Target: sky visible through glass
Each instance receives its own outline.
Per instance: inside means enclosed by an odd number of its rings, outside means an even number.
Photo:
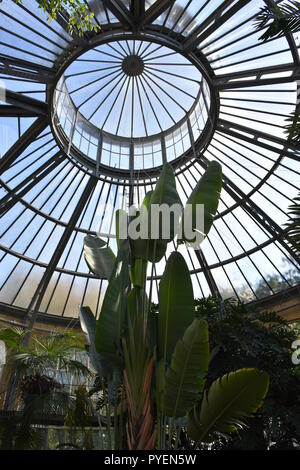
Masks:
[[[293,70],[277,71],[273,67],[293,64],[291,52],[285,37],[262,43],[253,27],[253,17],[264,2],[258,0],[249,3],[197,45],[218,78],[240,72],[247,72],[236,87],[219,88],[220,104],[219,120],[228,122],[237,133],[234,137],[218,127],[204,155],[209,160],[215,159],[222,164],[224,173],[243,195],[259,207],[283,229],[288,219],[287,208],[299,190],[300,174],[298,161],[287,156],[280,158],[282,146],[272,141],[272,135],[285,140],[284,127],[286,118],[295,107],[297,82],[288,80]],[[119,136],[143,138],[169,129],[189,111],[199,92],[200,72],[181,55],[166,47],[147,41],[134,41],[129,39],[98,46],[78,57],[65,72],[66,83],[72,100],[81,113],[98,128]],[[89,178],[84,171],[67,159],[63,160],[1,213],[0,248],[0,301],[26,308],[35,289],[55,251]],[[273,288],[275,292],[290,286],[293,282],[287,272],[298,269],[277,240],[234,199],[233,194],[223,188],[219,209],[212,231],[202,245],[203,252],[216,283],[225,296],[232,295],[252,300],[258,283],[264,283],[268,292],[268,277],[278,275],[283,284]],[[100,230],[106,234],[109,245],[115,250],[113,213],[103,211],[107,201],[116,208],[127,206],[128,190],[112,178],[102,176],[85,206],[49,284],[42,306],[42,311],[69,316],[77,316],[77,306],[83,303],[98,311],[106,284],[100,283],[89,275],[83,256],[82,245],[84,234]],[[0,7],[0,56],[19,58],[50,68],[72,39],[57,22],[49,24],[33,0],[24,0],[21,8],[9,0],[4,0]],[[25,149],[11,167],[1,175],[0,199],[6,198],[10,189],[20,194],[22,182],[56,155],[59,148],[48,125],[45,130]],[[173,7],[155,20],[155,26],[188,37],[223,1],[178,0]],[[31,117],[0,117],[0,157],[5,154],[37,118]],[[0,79],[8,90],[46,102],[46,84],[0,72]],[[195,162],[175,177],[183,204],[204,171],[199,162]],[[208,295],[210,290],[195,253],[180,247],[191,271],[196,296]],[[134,51],[146,64],[141,75],[126,76],[122,67],[125,56],[132,56]],[[145,178],[134,190],[134,201],[137,206],[155,182]],[[281,83],[272,84],[248,83],[261,67],[271,67],[259,79],[269,78],[282,79]],[[101,22],[118,22],[111,12],[106,12],[99,0],[96,17]],[[164,258],[156,267],[155,274],[162,275],[165,264]],[[269,134],[271,141],[254,135],[257,130]],[[273,148],[268,150],[260,145],[267,142]],[[247,128],[243,131],[236,128],[241,125]],[[175,248],[170,245],[167,256]]]

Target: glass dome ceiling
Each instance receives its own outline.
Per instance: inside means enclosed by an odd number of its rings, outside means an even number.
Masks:
[[[285,225],[288,220],[287,209],[300,187],[299,147],[286,141],[284,132],[285,118],[296,108],[299,71],[298,38],[291,35],[263,43],[253,25],[253,19],[264,2],[260,0],[181,0],[144,1],[92,0],[86,1],[102,31],[79,39],[68,35],[66,18],[62,15],[50,24],[35,0],[25,0],[18,6],[11,0],[4,0],[0,5],[0,82],[5,93],[0,93],[0,310],[29,320],[35,314],[58,321],[73,321],[81,304],[89,305],[98,315],[107,281],[98,281],[89,271],[84,260],[82,246],[85,234],[99,232],[115,251],[114,212],[107,209],[107,202],[117,209],[127,207],[131,199],[137,206],[155,183],[162,163],[169,161],[174,167],[179,194],[184,204],[211,159],[222,163],[224,176],[220,205],[213,228],[198,252],[180,247],[192,274],[195,296],[232,296],[251,302],[274,294],[299,292],[299,261],[291,251],[285,237]],[[155,266],[154,296],[165,264],[163,260]]]
[[[64,74],[68,93],[72,100],[75,108],[89,121],[101,129],[116,136],[133,137],[145,137],[160,133],[169,128],[178,124],[195,105],[195,100],[199,101],[200,88],[202,76],[199,70],[185,58],[167,47],[146,41],[125,40],[104,44],[89,50],[69,65]]]

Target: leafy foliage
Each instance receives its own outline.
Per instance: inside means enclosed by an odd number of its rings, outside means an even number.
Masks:
[[[86,31],[100,32],[100,28],[94,21],[94,13],[90,11],[88,5],[80,0],[38,0],[39,7],[43,9],[44,13],[48,13],[48,21],[50,22],[56,19],[59,13],[60,13],[67,17],[68,27],[68,31],[70,35],[74,34],[80,37],[83,36]],[[22,0],[12,0],[17,4],[22,4]]]
[[[214,217],[217,211],[222,185],[222,166],[216,161],[211,161],[208,166],[205,172],[193,190],[187,201],[182,221],[183,233],[184,235],[184,229],[187,219],[192,222],[192,232],[200,232],[200,227],[197,227],[197,216],[196,218],[197,205],[203,205],[204,211],[204,228],[201,227],[203,232],[202,234],[203,238],[207,235],[213,223]],[[194,240],[188,240],[192,242]]]
[[[10,327],[6,328],[2,328],[0,331],[0,340],[2,340],[5,344],[7,348],[15,352],[21,349],[22,345],[23,338],[25,337],[26,332],[27,331],[22,328],[15,327],[13,328]]]
[[[255,22],[257,29],[261,30],[267,27],[267,29],[260,38],[265,41],[271,38],[279,37],[287,33],[294,33],[300,31],[300,2],[293,0],[285,1],[278,4],[275,3],[269,4],[260,9],[260,12],[257,16]]]
[[[285,134],[287,134],[289,139],[294,142],[298,143],[300,140],[300,111],[296,108],[294,112],[290,114],[290,115],[286,120],[287,123],[285,127]]]
[[[260,38],[265,41],[274,38],[283,36],[285,34],[295,33],[300,31],[300,2],[294,0],[284,1],[279,4],[271,3],[260,9],[260,13],[256,16],[255,23],[257,29],[261,30],[267,27],[266,30]],[[300,139],[300,113],[297,107],[296,107],[295,111],[286,119],[285,134],[287,134],[289,140],[293,142],[298,143]]]
[[[172,353],[177,342],[183,335],[187,327],[192,323],[194,316],[194,301],[192,284],[188,268],[182,255],[178,252],[173,252],[166,263],[166,267],[159,286],[159,305],[158,328],[158,353],[160,358],[162,358],[165,364],[169,363]]]
[[[23,373],[40,374],[42,374],[49,370],[54,370],[58,363],[62,369],[75,375],[85,375],[90,373],[85,365],[79,361],[71,359],[71,352],[75,349],[85,349],[77,334],[60,333],[56,334],[52,334],[43,336],[40,338],[34,337],[32,341],[32,345],[28,347],[19,347],[15,350],[12,350],[9,356],[9,362],[12,363],[15,369]]]
[[[173,352],[171,364],[166,374],[163,396],[163,404],[162,409],[167,416],[176,417],[185,416],[187,411],[192,408],[194,404],[200,400],[204,387],[208,368],[209,358],[208,328],[206,320],[196,319],[186,330],[182,338],[177,343]]]
[[[95,341],[96,351],[112,363],[118,362],[117,352],[120,345],[121,337],[123,333],[125,319],[126,299],[129,289],[129,269],[127,259],[127,252],[121,248],[118,253],[104,298],[99,319],[97,323]]]
[[[120,435],[126,431],[128,449],[153,449],[157,440],[157,447],[164,449],[166,445],[165,419],[169,417],[171,425],[168,429],[168,446],[172,446],[173,424],[181,429],[192,406],[200,407],[204,402],[202,394],[206,379],[209,360],[208,330],[206,320],[194,319],[195,312],[192,282],[185,260],[178,251],[173,252],[168,259],[159,287],[159,312],[157,317],[151,306],[151,286],[148,299],[146,292],[147,262],[158,262],[165,253],[167,245],[176,236],[178,225],[174,217],[171,221],[170,239],[162,236],[161,214],[154,215],[147,210],[154,204],[159,207],[163,204],[169,207],[180,202],[176,188],[175,177],[172,166],[167,164],[163,169],[154,190],[146,195],[139,216],[129,214],[124,218],[136,227],[150,220],[150,232],[137,240],[129,233],[128,240],[120,240],[120,211],[116,218],[116,226],[118,253],[104,299],[96,330],[95,345],[102,358],[112,366],[112,373],[107,376],[107,389],[123,367],[123,372],[127,403],[127,421],[125,429],[119,421],[118,408],[123,415],[123,405],[114,401],[114,424],[115,442],[120,446]],[[248,371],[240,370],[231,376],[229,389],[225,387],[226,396],[221,395],[219,386],[213,386],[221,405],[226,401],[234,400],[236,405],[227,409],[226,422],[231,421],[233,431],[241,423],[241,419],[255,411],[261,406],[268,387],[266,375],[254,370]],[[206,235],[211,227],[218,205],[222,182],[222,167],[216,162],[211,162],[188,201],[192,217],[192,229]],[[237,391],[241,376],[247,381],[248,390],[241,400],[236,400]],[[94,327],[90,311],[86,307],[84,311],[86,318],[84,329],[90,336]],[[199,226],[196,214],[197,204],[204,204],[204,228]],[[202,417],[193,421],[193,429],[203,437]],[[218,422],[219,426],[208,428],[209,435],[224,427],[225,413],[223,421]],[[177,216],[186,222],[186,214],[180,204]],[[95,265],[98,254],[91,251],[89,265]],[[151,237],[154,224],[158,230],[155,238]],[[187,242],[180,238],[179,243]]]
[[[190,436],[194,439],[197,445],[203,442],[209,442],[215,439],[215,433],[231,433],[246,425],[245,419],[251,417],[262,405],[268,389],[269,383],[269,379],[267,374],[256,369],[240,369],[214,381],[206,393],[202,401],[201,406],[197,406],[188,414],[188,427]]]
[[[76,400],[65,387],[52,377],[57,366],[73,376],[80,378],[90,375],[90,371],[82,362],[72,359],[73,350],[82,350],[84,346],[79,335],[71,332],[55,333],[33,337],[29,346],[23,346],[23,340],[27,331],[17,328],[2,328],[0,332],[0,336],[8,348],[8,364],[14,371],[19,371],[19,379],[17,385],[20,392],[19,396],[21,408],[21,419],[13,418],[7,421],[0,421],[0,445],[2,449],[40,449],[43,445],[42,438],[42,430],[31,425],[37,415],[66,415],[76,404]]]
[[[210,342],[212,351],[207,381],[208,386],[219,377],[241,367],[251,368],[255,367],[268,373],[270,377],[270,388],[263,407],[253,420],[248,422],[248,429],[241,431],[234,439],[221,441],[221,447],[241,449],[266,449],[271,445],[281,448],[293,448],[294,444],[300,444],[300,377],[296,375],[296,370],[291,361],[292,351],[291,346],[299,334],[299,330],[274,313],[262,313],[251,310],[244,304],[233,300],[219,301],[211,298],[196,300],[196,314],[208,320],[210,335]]]
[[[289,208],[289,214],[293,219],[287,225],[288,230],[287,235],[288,239],[292,246],[296,254],[300,256],[300,194],[294,200],[292,205]]]
[[[98,375],[102,377],[108,375],[109,371],[107,369],[106,364],[102,357],[96,350],[95,342],[96,326],[96,319],[93,314],[89,307],[81,307],[80,309],[79,316],[81,328],[87,337],[88,344],[86,347],[93,367]]]
[[[106,242],[96,236],[91,235],[87,235],[84,239],[84,257],[87,264],[92,272],[100,278],[109,279],[112,273],[115,261],[115,256],[110,247],[108,247]]]

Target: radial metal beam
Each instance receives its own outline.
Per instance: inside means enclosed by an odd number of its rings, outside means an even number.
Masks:
[[[258,130],[259,129],[251,129],[248,127],[221,119],[219,119],[216,130],[220,132],[245,141],[249,143],[257,145],[273,152],[282,154],[296,161],[300,161],[300,144],[294,144],[274,135],[269,134]],[[277,144],[282,146],[282,150],[276,146],[272,145],[272,143]]]
[[[24,133],[17,141],[3,156],[0,160],[0,175],[8,169],[12,164],[21,154],[35,139],[47,126],[49,122],[47,117],[42,116],[35,121]]]
[[[131,11],[132,13],[136,24],[139,24],[140,19],[145,12],[145,0],[131,0]]]
[[[5,90],[5,99],[6,103],[7,103],[33,113],[36,115],[47,115],[48,111],[47,103],[41,101],[22,94],[14,92],[10,90]]]
[[[2,198],[0,200],[0,216],[9,211],[13,206],[16,202],[16,198],[18,200],[23,197],[41,181],[57,167],[65,159],[60,150],[48,160],[20,183],[12,190]]]
[[[288,254],[300,265],[300,259],[290,246],[285,239],[286,233],[272,218],[245,193],[229,178],[223,174],[223,187],[232,198],[236,202],[257,222],[259,226],[263,227],[272,237],[276,238],[281,245]],[[202,153],[198,160],[201,166],[205,169],[208,167],[209,161]]]
[[[0,73],[12,76],[14,76],[26,79],[40,83],[51,83],[55,76],[54,71],[51,69],[41,65],[32,63],[28,61],[22,59],[14,58],[1,54],[0,55]]]
[[[222,297],[220,293],[211,271],[209,268],[208,264],[204,255],[202,251],[200,250],[195,250],[195,253],[201,267],[206,280],[212,295],[214,297],[218,299],[222,299]]]
[[[275,65],[274,66],[256,69],[221,75],[217,76],[213,81],[213,85],[216,89],[221,90],[239,88],[245,88],[255,86],[270,85],[275,84],[286,83],[300,80],[300,67],[296,67],[292,62],[291,64]],[[277,76],[275,75],[283,73],[285,72],[292,72],[287,76]],[[269,76],[273,74],[273,77]],[[263,77],[268,75],[268,77]]]
[[[183,44],[183,49],[186,53],[190,52],[196,48],[196,46],[202,42],[208,37],[217,29],[219,28],[229,19],[237,12],[247,4],[251,0],[240,0],[238,1],[222,15],[222,13],[236,0],[225,0],[212,14],[197,27],[191,35],[187,37]]]
[[[17,106],[7,105],[0,105],[0,117],[36,117],[36,113],[35,112],[23,109]]]
[[[27,311],[25,322],[24,322],[29,330],[30,331],[34,325],[37,315],[50,280],[61,257],[72,233],[90,196],[96,187],[97,182],[97,178],[91,176],[78,202],[68,223],[53,255],[34,294]],[[28,336],[27,341],[30,340]]]
[[[291,52],[295,65],[298,66],[300,65],[300,62],[298,50],[295,41],[294,36],[291,32],[287,31],[285,34],[285,36],[290,47]],[[264,3],[269,7],[276,7],[276,4],[280,2],[272,0],[264,0]]]
[[[166,9],[170,7],[174,4],[175,0],[156,0],[156,2],[151,5],[145,12],[140,19],[139,24],[138,26],[141,27],[147,24],[153,23]]]
[[[103,0],[103,4],[110,10],[123,25],[123,26],[128,27],[134,28],[135,24],[133,16],[131,12],[129,12],[125,5],[119,0]]]

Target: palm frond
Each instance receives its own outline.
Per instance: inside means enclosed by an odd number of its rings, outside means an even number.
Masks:
[[[22,341],[27,331],[23,329],[18,327],[9,327],[7,328],[2,328],[0,331],[0,340],[2,340],[5,344],[7,348],[14,352],[20,350]]]
[[[188,431],[190,436],[198,445],[202,442],[212,442],[215,438],[216,433],[228,434],[244,427],[246,423],[246,419],[252,416],[261,406],[268,390],[269,382],[269,378],[266,373],[253,369],[242,369],[232,372],[213,382],[203,399],[201,405],[195,406],[193,410],[188,414]]]
[[[279,4],[269,5],[260,9],[260,13],[255,17],[255,26],[259,31],[267,27],[266,30],[260,38],[265,41],[271,38],[279,37],[287,33],[294,33],[300,31],[300,2],[296,1],[286,1]]]
[[[300,193],[294,200],[293,204],[289,206],[289,216],[291,217],[291,221],[286,224],[287,230],[287,238],[296,254],[299,256],[300,254]]]
[[[296,109],[286,120],[287,124],[285,126],[285,134],[287,134],[289,140],[293,141],[294,142],[300,142],[300,110]]]

